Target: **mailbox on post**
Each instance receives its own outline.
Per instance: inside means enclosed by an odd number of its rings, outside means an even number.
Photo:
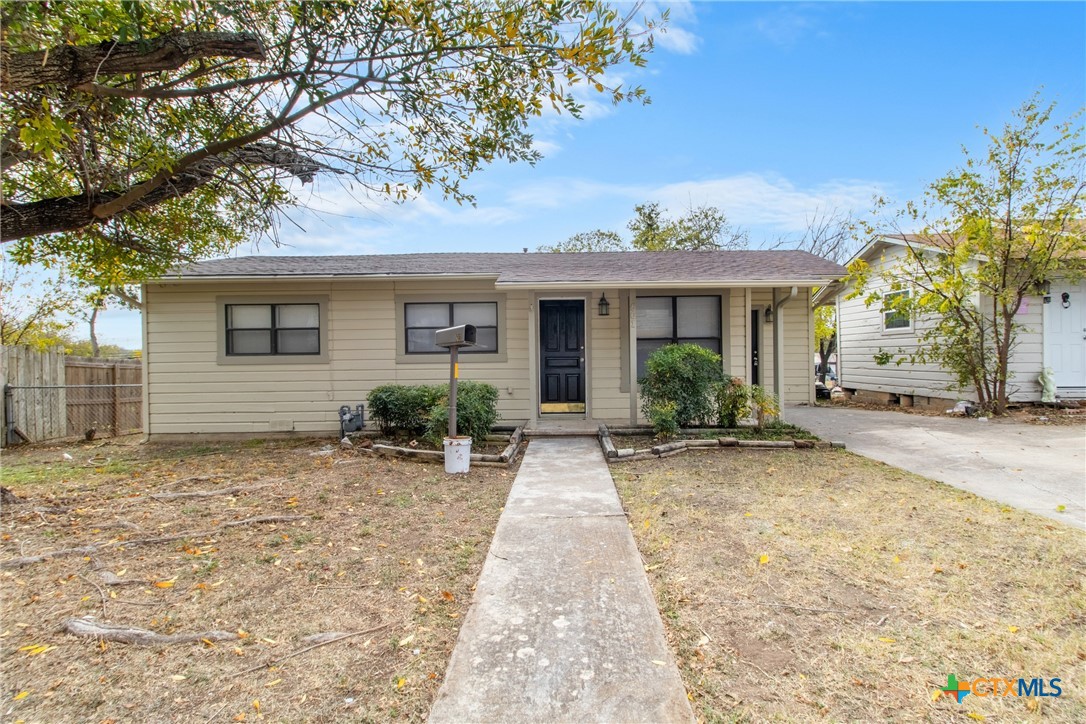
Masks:
[[[468,324],[437,330],[435,334],[435,345],[450,349],[449,425],[447,437],[444,442],[445,456],[445,470],[450,473],[459,472],[467,472],[470,464],[471,438],[463,439],[457,438],[457,392],[458,370],[458,351],[460,347],[474,346],[476,342],[476,326]],[[466,453],[460,448],[466,448]]]
[[[466,324],[438,330],[435,333],[435,344],[438,346],[452,349],[462,346],[473,346],[476,342],[476,328],[474,325]]]

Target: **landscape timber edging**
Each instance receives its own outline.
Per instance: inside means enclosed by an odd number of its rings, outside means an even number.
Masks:
[[[599,435],[600,445],[608,464],[669,457],[680,454],[690,449],[731,448],[758,449],[845,449],[845,443],[803,439],[777,440],[742,440],[732,437],[721,437],[714,440],[701,439],[681,440],[658,444],[650,448],[637,449],[631,448],[617,448],[611,437],[611,431],[601,423]]]
[[[501,454],[497,455],[472,453],[470,457],[471,464],[487,467],[508,467],[512,466],[522,449],[523,433],[523,426],[517,426],[509,436],[502,436],[499,440],[508,440],[508,444]],[[370,448],[360,448],[366,452],[415,460],[431,463],[443,463],[445,458],[444,451],[423,450],[380,444],[375,444]],[[496,436],[488,435],[488,439]]]

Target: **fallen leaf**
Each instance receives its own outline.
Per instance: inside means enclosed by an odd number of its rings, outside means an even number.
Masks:
[[[265,687],[269,687],[267,688],[273,687],[281,683],[282,679],[280,678],[281,679],[276,679],[265,684]]]
[[[410,643],[414,640],[415,636],[414,634],[411,634],[406,637],[398,642],[399,647],[405,646]]]
[[[23,690],[15,695],[12,699],[12,701],[17,701],[21,700],[25,698],[29,695],[29,690]]]
[[[1010,633],[1015,633],[1019,630],[1017,626],[1009,625],[1007,628]]]
[[[175,675],[170,675],[170,679],[174,681],[183,681],[187,679],[187,677],[183,675]]]
[[[897,564],[901,563],[901,560],[899,556],[895,555],[892,560],[893,564]]]
[[[892,644],[892,643],[896,643],[896,640],[892,638],[884,637],[879,637],[879,640],[885,643]]]
[[[451,592],[447,591],[441,591],[441,595],[444,600],[451,602],[455,600],[455,596]]]
[[[153,585],[158,588],[164,589],[174,587],[174,581],[170,580],[165,580],[163,581],[156,581]]]
[[[260,711],[260,704],[259,700],[254,699],[252,703],[253,708],[258,712]]]
[[[759,559],[758,561],[759,565],[764,565],[768,563],[769,561],[769,556],[766,554],[762,554]]]
[[[985,721],[986,717],[976,712],[970,712],[966,715],[971,719],[978,721]]]
[[[666,666],[666,662],[665,661],[657,660],[652,660],[652,664],[659,666]]]
[[[397,680],[397,684],[396,685],[398,689],[403,687],[406,683],[406,679],[401,677]]]
[[[752,517],[753,515],[753,513],[749,512],[745,512],[744,515],[746,517]]]

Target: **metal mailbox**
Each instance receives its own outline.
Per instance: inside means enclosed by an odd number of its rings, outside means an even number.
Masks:
[[[476,327],[470,324],[466,324],[437,330],[435,333],[435,344],[440,347],[449,348],[453,348],[463,346],[472,346],[476,344]]]

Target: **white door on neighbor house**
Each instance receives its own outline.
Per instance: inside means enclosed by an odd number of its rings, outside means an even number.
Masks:
[[[1086,388],[1086,281],[1075,284],[1055,283],[1051,286],[1051,301],[1047,304],[1044,334],[1045,341],[1046,363],[1054,372],[1055,383],[1058,388]]]

